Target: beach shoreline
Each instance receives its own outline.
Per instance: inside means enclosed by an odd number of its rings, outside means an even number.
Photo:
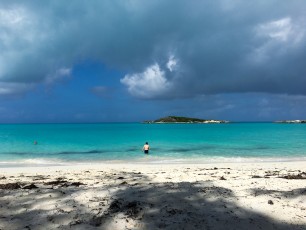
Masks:
[[[45,229],[118,229],[224,229],[224,225],[231,229],[305,229],[306,225],[306,173],[306,161],[296,162],[221,163],[199,164],[135,164],[129,163],[93,164],[43,167],[28,167],[0,168],[0,204],[1,208],[0,223],[0,229],[41,229],[43,225]],[[297,179],[299,174],[301,178]]]
[[[288,163],[292,162],[293,163],[306,162],[306,157],[301,156],[297,157],[231,157],[212,157],[184,158],[174,158],[158,157],[149,155],[138,159],[106,160],[98,160],[77,161],[54,159],[47,159],[49,158],[41,159],[30,159],[15,161],[0,161],[0,169],[13,168],[37,168],[44,167],[42,168],[57,167],[69,167],[73,166],[77,167],[90,166],[94,167],[97,165],[163,165],[197,165],[201,164],[205,165],[214,164],[258,164],[265,163],[269,164],[278,163]]]
[[[301,168],[306,167],[306,160],[292,159],[288,158],[288,160],[281,160],[257,161],[255,159],[248,161],[235,161],[219,162],[221,161],[213,162],[186,162],[188,161],[182,162],[149,162],[151,161],[146,162],[136,161],[137,162],[129,161],[112,161],[90,162],[80,163],[82,162],[63,162],[60,164],[48,164],[44,165],[36,164],[27,164],[21,163],[18,165],[12,167],[10,166],[7,167],[3,164],[0,168],[0,173],[11,172],[25,173],[30,172],[36,172],[43,171],[45,172],[63,170],[81,170],[92,169],[96,170],[103,169],[116,169],[116,170],[121,168],[126,169],[131,169],[158,168],[169,168],[192,167],[227,167],[240,168],[247,167],[254,168],[261,167],[259,168],[280,167],[288,167]]]

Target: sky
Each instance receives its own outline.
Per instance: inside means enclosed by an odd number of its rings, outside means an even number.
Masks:
[[[150,1],[134,0],[71,1],[53,0],[0,0],[0,123],[115,122],[134,122],[156,119],[171,115],[194,117],[205,119],[219,119],[233,121],[269,121],[289,119],[306,119],[306,2],[302,0],[281,1],[277,0],[259,0],[255,1],[235,0],[154,0]]]

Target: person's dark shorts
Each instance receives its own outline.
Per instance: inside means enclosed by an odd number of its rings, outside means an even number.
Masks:
[[[144,150],[144,153],[147,154],[149,153],[149,150]]]

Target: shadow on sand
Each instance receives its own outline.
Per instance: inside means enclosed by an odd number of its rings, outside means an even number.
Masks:
[[[260,213],[239,206],[239,198],[229,189],[215,186],[213,182],[208,181],[172,183],[157,183],[147,176],[140,173],[129,173],[125,172],[121,174],[102,176],[98,178],[95,186],[82,185],[78,187],[69,185],[54,187],[44,187],[36,181],[38,187],[30,191],[21,189],[8,191],[0,190],[1,197],[9,196],[18,195],[18,200],[7,201],[1,198],[0,203],[1,212],[0,217],[0,229],[108,229],[184,229],[188,230],[197,229],[276,229],[306,229],[306,225],[293,225],[286,223],[282,223]],[[103,180],[108,177],[115,177],[113,185],[104,185]],[[11,214],[14,210],[15,214]]]

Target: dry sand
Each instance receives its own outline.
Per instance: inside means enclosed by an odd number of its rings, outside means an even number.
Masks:
[[[153,229],[291,229],[306,229],[306,162],[279,162],[277,163],[267,163],[187,164],[152,165],[148,164],[97,164],[42,168],[38,167],[27,168],[0,168],[0,229]]]

